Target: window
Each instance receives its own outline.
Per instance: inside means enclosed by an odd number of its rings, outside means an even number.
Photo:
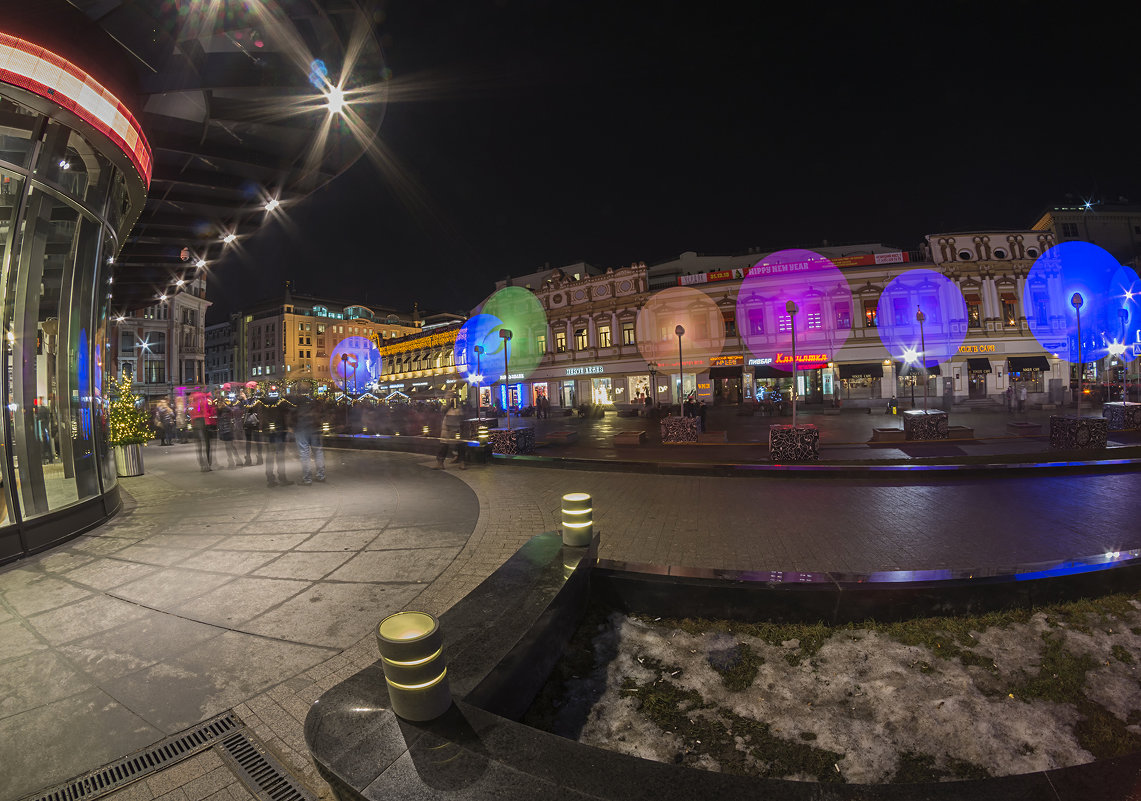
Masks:
[[[873,300],[864,300],[864,323],[866,328],[873,328],[877,327],[878,319],[877,302]]]
[[[122,331],[120,335],[120,347],[121,351],[128,352],[133,351],[135,344],[135,340],[134,333],[130,331]]]
[[[968,329],[977,329],[981,328],[981,304],[978,296],[972,296],[967,298]]]
[[[763,312],[759,309],[751,309],[749,312],[749,336],[763,335],[765,332],[764,319]]]
[[[585,350],[588,346],[587,332],[585,328],[580,328],[575,330],[575,346],[576,350]]]
[[[635,326],[633,322],[622,322],[622,341],[623,345],[631,345],[635,344]]]
[[[316,333],[320,335],[324,333],[326,328],[325,324],[318,324]]]
[[[609,325],[603,325],[598,327],[598,343],[599,347],[606,348],[611,347],[612,342],[611,337],[611,330]]]
[[[778,332],[787,332],[791,331],[792,324],[791,321],[791,315],[786,312],[783,314],[778,314]]]
[[[1048,322],[1047,305],[1047,298],[1045,294],[1035,293],[1033,297],[1036,319],[1038,326],[1046,326]]]
[[[1062,231],[1062,237],[1078,237],[1079,235],[1076,223],[1061,223]]]
[[[811,304],[807,310],[807,329],[818,329],[822,328],[822,321],[821,306],[818,304]]]
[[[971,260],[971,255],[970,251],[966,250],[960,250],[957,257],[961,260],[967,261]]]
[[[851,329],[851,310],[849,304],[845,303],[838,303],[834,306],[836,325],[836,329]]]
[[[1037,248],[1029,248],[1025,251],[1030,258],[1036,258],[1038,254]]]
[[[735,318],[724,319],[724,329],[726,338],[732,338],[737,336]]]
[[[557,353],[562,353],[566,351],[567,340],[565,331],[561,331],[555,333],[555,348]]]
[[[1006,257],[1006,252],[1002,249],[994,249],[993,253],[995,257],[1001,259]]]
[[[165,366],[165,361],[157,360],[146,360],[144,364],[144,381],[151,384],[158,383],[165,383],[166,379]]]
[[[546,353],[546,334],[542,334],[537,336],[537,348],[539,353]]]
[[[1003,292],[1000,297],[1002,312],[1002,318],[1005,327],[1015,327],[1017,323],[1015,297],[1013,294]]]
[[[895,325],[902,326],[908,325],[910,321],[910,314],[909,316],[910,306],[907,298],[893,298],[892,308]]]

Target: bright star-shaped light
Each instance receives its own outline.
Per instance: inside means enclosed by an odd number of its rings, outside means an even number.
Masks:
[[[266,202],[264,207],[266,211],[272,212],[280,205],[280,201],[274,198]]]
[[[177,288],[178,287],[182,287],[185,283],[185,281],[181,279],[179,279],[176,283]]]
[[[906,363],[918,363],[918,351],[913,348],[907,348],[902,355]]]
[[[1117,356],[1121,356],[1125,353],[1126,345],[1122,342],[1114,342],[1109,343],[1108,350],[1111,355]]]
[[[339,114],[343,112],[346,103],[344,93],[341,88],[332,86],[326,94],[327,106],[330,114]]]
[[[223,237],[222,241],[226,244],[230,244],[236,240],[236,234],[230,233]]]
[[[472,374],[474,375],[470,375],[468,379],[470,383],[475,384],[482,384],[483,376],[476,374]]]
[[[205,260],[203,259],[199,259],[196,263],[196,267],[200,268],[204,268],[207,264]]]

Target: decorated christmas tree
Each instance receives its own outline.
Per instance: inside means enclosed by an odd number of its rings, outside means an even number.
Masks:
[[[141,397],[133,392],[131,378],[125,374],[119,378],[111,380],[112,398],[109,410],[109,443],[113,446],[133,444],[144,444],[154,437],[154,433],[150,425],[150,416],[144,406]]]

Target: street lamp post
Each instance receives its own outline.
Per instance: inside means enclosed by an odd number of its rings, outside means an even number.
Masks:
[[[795,314],[799,311],[794,301],[790,300],[786,304],[786,310],[790,317],[790,324],[792,351],[792,374],[793,376],[791,394],[792,394],[792,425],[794,432],[797,427],[797,372],[796,349]]]
[[[504,379],[505,401],[507,420],[507,429],[510,433],[511,428],[510,409],[510,391],[509,352],[508,354],[509,342],[513,335],[511,330],[505,328],[499,330],[499,335],[503,341],[504,349],[505,375]]]
[[[926,317],[921,308],[917,306],[916,319],[919,323],[921,335],[921,355],[924,385],[924,413],[927,414],[928,404],[928,377],[926,365],[924,327]]]
[[[650,390],[651,408],[656,408],[657,402],[656,377],[658,364],[655,362],[649,362],[647,366],[651,379]]]
[[[1071,296],[1071,304],[1075,309],[1077,320],[1077,340],[1078,362],[1078,381],[1077,416],[1081,418],[1081,409],[1083,389],[1083,375],[1082,346],[1080,322],[1080,309],[1084,303],[1084,299],[1080,293],[1076,292]]]
[[[679,378],[678,389],[679,415],[682,414],[683,392],[683,383],[684,379],[682,351],[682,338],[685,334],[685,330],[683,326],[679,324],[675,327],[675,333],[678,337],[679,353]]]
[[[348,362],[349,357],[347,353],[342,353],[341,357],[342,367],[343,387],[343,391],[346,396],[348,395],[347,388]]]
[[[1123,407],[1127,400],[1126,394],[1127,390],[1127,371],[1128,363],[1125,358],[1126,327],[1128,318],[1128,311],[1124,308],[1119,308],[1118,313],[1122,326],[1122,337],[1121,341],[1122,351],[1119,357],[1121,361],[1122,389],[1122,399]]]
[[[477,369],[476,374],[478,379],[476,392],[477,417],[482,423],[482,380],[483,376],[481,368],[481,357],[484,351],[484,346],[476,344],[473,349],[477,359]]]

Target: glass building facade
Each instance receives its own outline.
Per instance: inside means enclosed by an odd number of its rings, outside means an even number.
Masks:
[[[0,33],[0,295],[5,358],[2,363],[3,428],[0,440],[0,563],[46,548],[92,527],[116,511],[120,504],[113,455],[107,443],[106,335],[113,259],[143,206],[151,152],[134,119],[118,101],[79,68],[29,42]]]

